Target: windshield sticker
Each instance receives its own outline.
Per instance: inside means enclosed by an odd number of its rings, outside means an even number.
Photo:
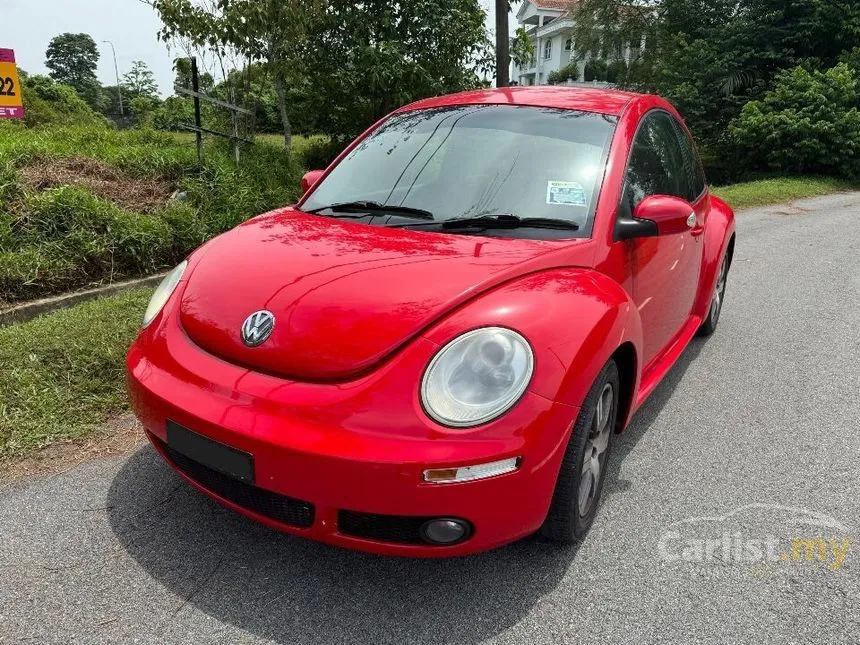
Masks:
[[[584,207],[587,206],[586,194],[583,185],[577,182],[559,181],[548,181],[546,203],[557,205],[580,206]]]

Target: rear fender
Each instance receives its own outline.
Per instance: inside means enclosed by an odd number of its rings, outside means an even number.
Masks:
[[[605,275],[589,269],[566,268],[545,271],[529,275],[500,286],[468,303],[434,326],[424,337],[441,346],[467,331],[486,326],[508,327],[522,333],[532,346],[535,354],[535,372],[528,390],[545,398],[578,408],[603,367],[622,344],[631,342],[638,358],[641,354],[642,331],[638,310],[622,287]],[[639,370],[637,366],[632,387],[634,401],[639,384]]]
[[[733,211],[724,201],[714,196],[710,196],[710,206],[705,224],[702,268],[700,274],[698,293],[693,313],[704,320],[707,316],[721,261],[727,251],[731,239],[735,231],[735,220]]]

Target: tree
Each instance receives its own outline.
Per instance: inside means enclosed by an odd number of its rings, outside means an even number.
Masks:
[[[484,13],[476,0],[403,0],[397,3],[369,0],[359,4],[338,0],[150,0],[165,22],[160,37],[167,39],[179,37],[221,55],[235,54],[246,62],[264,62],[275,87],[286,147],[290,145],[292,130],[290,107],[291,89],[298,86],[310,92],[308,106],[318,115],[318,125],[337,138],[350,138],[388,111],[417,98],[477,86],[480,82],[472,67],[485,42]]]
[[[88,34],[80,33],[76,34],[64,33],[52,38],[46,51],[46,66],[50,71],[50,76],[59,83],[73,87],[84,100],[93,108],[98,108],[102,98],[100,86],[95,73],[98,64],[99,54],[95,41]]]
[[[283,128],[285,147],[290,148],[292,132],[288,111],[288,98],[287,79],[307,40],[308,30],[321,15],[322,0],[180,0],[147,0],[159,12],[164,26],[159,35],[164,40],[182,38],[199,48],[207,48],[220,56],[236,53],[247,61],[265,61],[274,80]]]
[[[122,90],[132,99],[137,97],[152,98],[156,98],[158,94],[158,89],[153,74],[144,61],[137,60],[132,62],[132,67],[130,71],[123,75]]]
[[[535,45],[534,41],[528,34],[524,27],[518,27],[514,38],[511,42],[510,51],[510,59],[520,68],[522,68],[535,59]]]
[[[327,0],[325,14],[317,22],[302,55],[303,71],[312,82],[315,90],[313,98],[318,127],[339,139],[350,139],[390,111],[417,99],[481,86],[475,67],[486,43],[485,13],[476,0],[402,0],[397,3],[381,0],[366,0],[360,4],[347,0]]]
[[[117,86],[112,85],[110,86],[102,86],[101,90],[102,94],[102,98],[100,104],[100,112],[109,117],[118,117],[120,113]]]
[[[181,88],[190,89],[192,86],[192,73],[191,58],[187,57],[175,58],[173,62],[174,78],[174,88]],[[202,92],[207,93],[211,90],[215,83],[212,75],[208,72],[198,73],[198,79],[199,87]]]
[[[587,53],[600,57],[607,42],[630,44],[637,59],[618,81],[634,88],[661,94],[677,106],[705,148],[719,151],[728,159],[726,127],[748,101],[760,99],[772,85],[779,71],[800,65],[810,69],[825,69],[835,65],[840,55],[860,41],[860,3],[849,0],[578,0],[570,8],[575,24],[574,39],[577,55]]]
[[[156,97],[145,95],[138,95],[130,99],[129,104],[129,109],[133,117],[136,126],[149,126],[153,124],[153,117],[155,113],[160,106],[160,100]]]

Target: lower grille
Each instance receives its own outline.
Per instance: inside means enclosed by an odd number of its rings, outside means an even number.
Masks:
[[[338,531],[343,534],[361,538],[384,542],[407,544],[420,544],[426,546],[439,546],[422,538],[421,528],[426,522],[440,518],[433,516],[404,516],[373,514],[344,510],[339,510],[338,515]]]
[[[174,450],[161,441],[161,446],[169,459],[178,469],[207,489],[219,496],[232,502],[246,509],[287,525],[303,528],[310,527],[314,522],[315,508],[313,504],[269,491],[236,480],[197,462]]]

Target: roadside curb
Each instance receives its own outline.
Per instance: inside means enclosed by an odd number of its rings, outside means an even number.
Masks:
[[[0,311],[0,326],[28,321],[40,316],[57,310],[74,306],[83,302],[117,294],[129,290],[157,285],[167,273],[163,272],[150,276],[116,283],[88,290],[43,299],[19,305]]]

